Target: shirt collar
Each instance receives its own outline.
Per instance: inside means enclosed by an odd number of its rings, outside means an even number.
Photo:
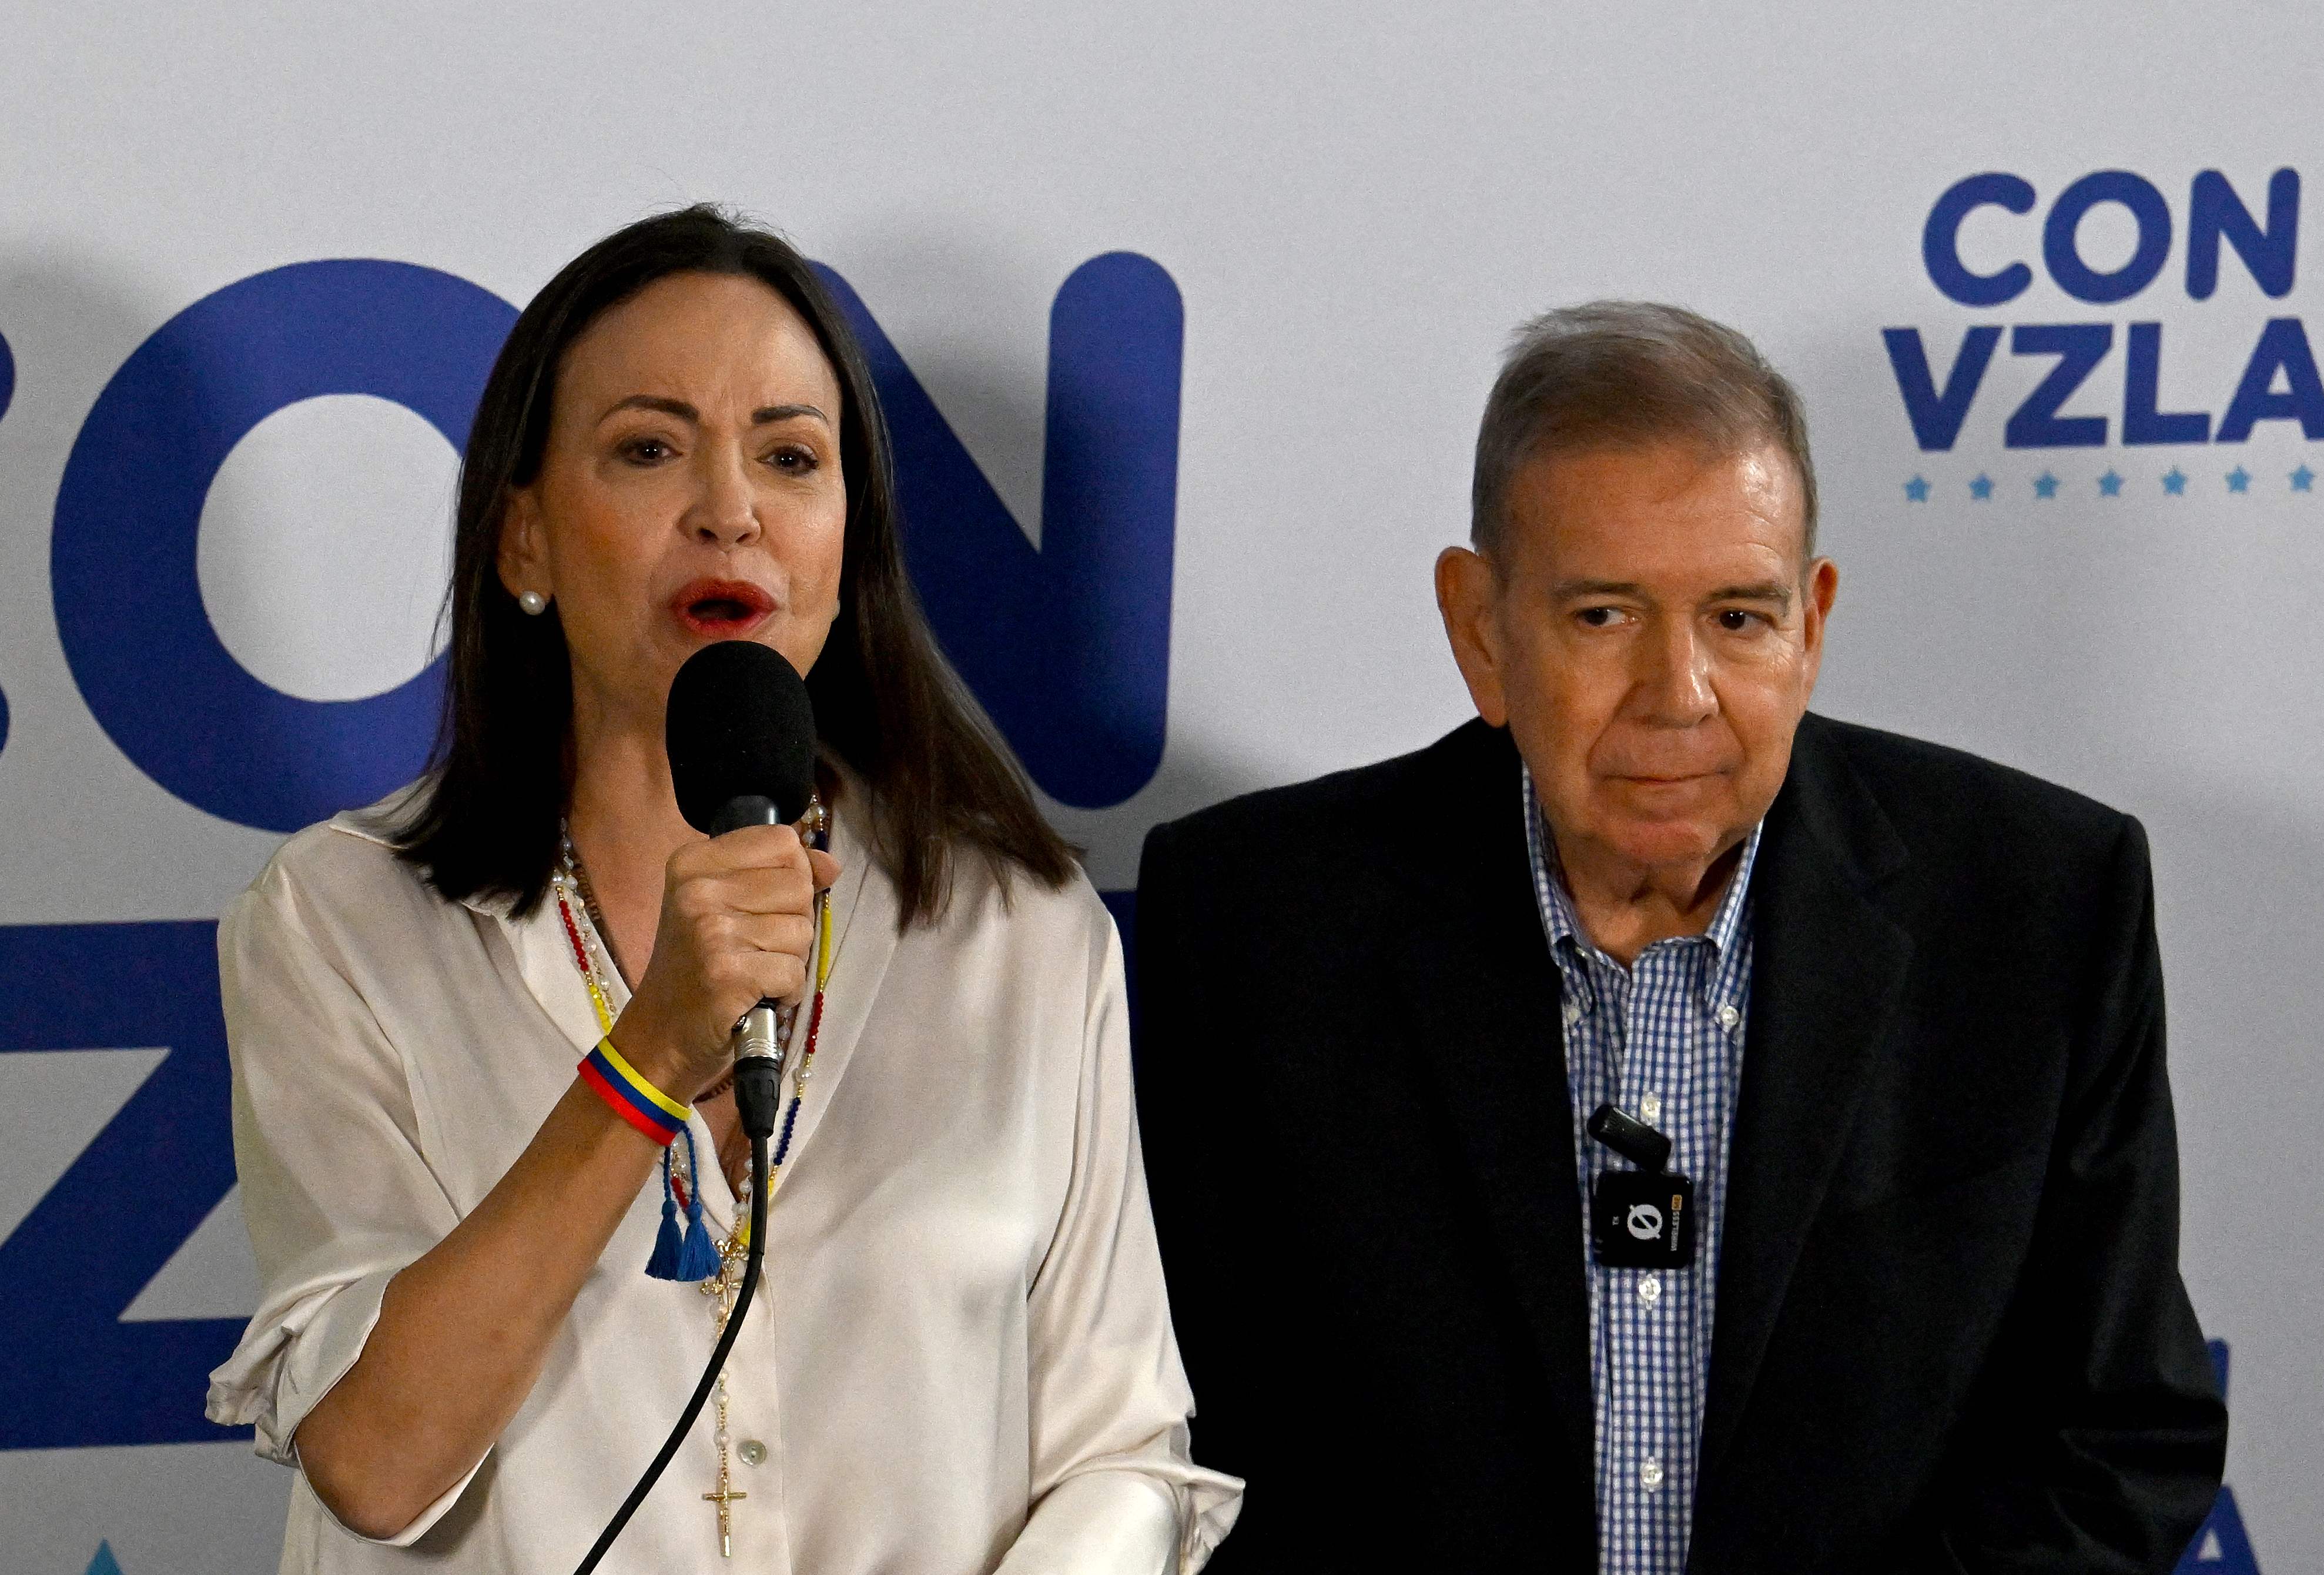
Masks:
[[[1557,862],[1554,839],[1550,835],[1529,771],[1521,764],[1522,790],[1528,852],[1545,928],[1562,972],[1567,968],[1569,953],[1586,954],[1595,950],[1580,924]],[[1714,994],[1732,977],[1748,904],[1748,888],[1765,820],[1752,829],[1718,910],[1702,938],[1711,942],[1717,959],[1711,972]]]

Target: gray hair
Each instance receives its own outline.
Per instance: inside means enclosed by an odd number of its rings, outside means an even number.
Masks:
[[[1520,327],[1489,398],[1478,439],[1472,489],[1471,541],[1489,555],[1504,536],[1509,489],[1525,464],[1547,453],[1692,439],[1713,455],[1732,455],[1771,442],[1790,455],[1802,485],[1804,557],[1814,554],[1818,506],[1804,411],[1796,391],[1743,334],[1681,307],[1653,302],[1604,301],[1549,311]]]

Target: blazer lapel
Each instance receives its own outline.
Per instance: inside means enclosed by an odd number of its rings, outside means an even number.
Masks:
[[[1554,1404],[1544,1422],[1563,1439],[1576,1467],[1570,1488],[1589,1496],[1593,1442],[1582,1211],[1563,1052],[1558,978],[1539,920],[1526,845],[1517,756],[1506,734],[1475,722],[1441,745],[1449,768],[1436,795],[1443,838],[1427,838],[1413,851],[1422,858],[1415,1006],[1421,1024],[1422,1051],[1440,1070],[1434,1080],[1509,1268],[1518,1301],[1538,1344]]]
[[[1881,912],[1869,894],[1907,856],[1891,824],[1809,717],[1800,728],[1789,778],[1771,812],[1754,876],[1751,1005],[1733,1129],[1702,1454],[1703,1484],[1713,1487],[1736,1435],[1802,1247],[1845,1144],[1867,1072],[1899,1000],[1913,950],[1909,936]]]

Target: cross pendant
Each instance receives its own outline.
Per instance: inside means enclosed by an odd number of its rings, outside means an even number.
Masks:
[[[715,1503],[717,1506],[723,1558],[731,1559],[731,1502],[747,1499],[747,1493],[732,1490],[723,1473],[718,1491],[702,1496],[705,1500]]]

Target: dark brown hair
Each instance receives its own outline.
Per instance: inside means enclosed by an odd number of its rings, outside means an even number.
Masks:
[[[1803,559],[1814,555],[1819,501],[1803,408],[1794,389],[1741,333],[1681,307],[1652,302],[1605,301],[1551,311],[1520,327],[1489,399],[1478,439],[1472,488],[1471,542],[1489,555],[1499,544],[1507,522],[1508,492],[1521,467],[1545,453],[1688,438],[1722,457],[1773,441],[1789,454],[1803,486]]]
[[[449,602],[449,679],[432,768],[393,837],[401,852],[446,899],[504,896],[521,915],[541,902],[557,855],[570,774],[571,685],[568,650],[557,616],[525,616],[499,579],[496,561],[510,494],[533,482],[543,461],[558,369],[569,346],[601,315],[663,277],[687,272],[756,278],[786,300],[813,329],[842,388],[841,458],[848,498],[837,620],[807,680],[824,748],[851,768],[868,788],[870,843],[899,890],[904,926],[942,915],[964,851],[991,858],[1005,885],[1012,866],[1055,888],[1075,870],[1074,852],[1042,819],[1020,768],[936,649],[901,561],[891,446],[868,366],[847,323],[807,262],[782,238],[706,205],[640,221],[599,241],[562,269],[521,314],[487,378],[463,459]]]

